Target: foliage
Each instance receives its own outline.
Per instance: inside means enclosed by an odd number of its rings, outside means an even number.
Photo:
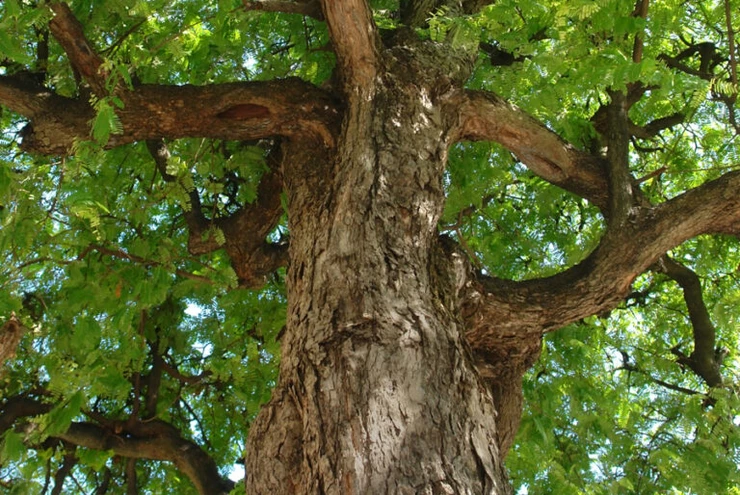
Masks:
[[[90,140],[78,142],[73,157],[51,158],[23,154],[17,144],[24,119],[5,109],[0,116],[0,323],[14,311],[29,328],[14,359],[0,375],[0,401],[21,395],[52,406],[33,418],[24,430],[6,429],[0,454],[0,492],[40,493],[66,461],[65,446],[48,441],[75,422],[103,416],[121,422],[146,404],[148,381],[158,365],[163,378],[151,417],[166,421],[209,453],[227,476],[241,460],[249,424],[276,382],[280,332],[285,320],[284,273],[275,273],[261,290],[242,289],[224,251],[198,256],[189,253],[184,211],[190,208],[190,192],[197,191],[210,218],[224,217],[255,200],[269,143],[187,139],[167,143],[172,155],[165,171],[177,180],[163,182],[143,142],[106,150],[104,145],[121,132],[119,99],[92,97],[95,110]],[[632,296],[613,313],[590,318],[547,336],[542,358],[525,379],[525,411],[517,442],[506,461],[516,488],[525,493],[728,493],[740,485],[740,402],[734,386],[740,373],[739,340],[740,316],[740,244],[731,237],[701,237],[676,248],[670,255],[699,274],[721,347],[731,350],[721,370],[728,388],[711,388],[677,360],[677,350],[692,351],[692,328],[680,287],[662,273],[650,272],[637,279]],[[469,87],[493,90],[541,120],[576,147],[600,147],[594,116],[610,88],[623,89],[638,83],[650,88],[629,115],[638,126],[680,112],[686,120],[634,143],[630,164],[648,199],[659,203],[740,165],[739,129],[732,114],[737,87],[727,80],[730,70],[724,2],[653,2],[647,20],[633,15],[634,3],[623,0],[573,1],[501,0],[472,15],[459,16],[452,10],[439,10],[419,35],[463,46],[494,46],[513,57],[510,64],[493,64],[492,52],[481,49]],[[318,85],[330,80],[334,61],[324,23],[308,17],[246,10],[237,0],[120,1],[79,0],[70,5],[109,69],[109,84],[198,84],[297,77]],[[500,277],[520,280],[553,274],[582,260],[598,241],[605,223],[594,206],[537,178],[503,148],[486,143],[461,143],[451,150],[446,178],[448,200],[440,230],[458,239],[478,268]],[[46,84],[62,95],[77,96],[77,82],[59,45],[50,42],[48,58],[37,60],[37,44],[50,16],[43,3],[7,0],[0,5],[0,75],[42,70]],[[90,489],[125,473],[126,461],[108,451],[78,449],[66,490]],[[140,460],[135,467],[142,492],[193,493],[188,480],[169,464]],[[676,69],[665,62],[700,40],[715,43],[722,57],[709,78]],[[376,21],[384,30],[397,27],[397,1],[374,1]],[[645,55],[633,61],[634,37],[643,38]],[[701,61],[696,53],[681,61],[698,72]],[[740,27],[740,5],[734,1],[731,24]],[[270,234],[275,240],[288,234],[284,221]]]

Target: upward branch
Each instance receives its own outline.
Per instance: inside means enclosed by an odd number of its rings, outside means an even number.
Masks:
[[[195,256],[225,248],[242,287],[257,287],[263,285],[265,277],[278,268],[287,264],[287,244],[268,243],[265,238],[274,228],[283,212],[280,197],[282,189],[282,178],[279,172],[281,157],[279,151],[272,151],[268,157],[269,170],[260,180],[257,193],[257,199],[253,203],[243,205],[235,212],[229,216],[207,219],[203,212],[200,198],[197,189],[190,191],[190,209],[183,212],[189,233],[188,251]],[[158,170],[166,182],[175,182],[176,178],[166,172],[167,162],[170,155],[166,145],[161,141],[147,141],[148,148]],[[219,244],[211,230],[214,227],[220,229],[224,236],[224,245]]]
[[[68,5],[62,2],[54,2],[49,5],[55,15],[49,24],[50,31],[54,37],[60,44],[67,55],[72,66],[90,86],[99,97],[107,94],[106,85],[107,75],[100,71],[103,61],[93,48],[85,36],[81,23],[75,18]]]
[[[346,93],[353,92],[359,88],[366,87],[373,81],[378,69],[378,47],[379,41],[376,27],[372,19],[372,14],[366,0],[321,0],[321,4],[337,58],[337,62],[341,79]]]
[[[588,199],[603,210],[608,208],[608,182],[603,160],[579,150],[562,140],[559,136],[516,106],[489,92],[479,91],[466,91],[461,97],[459,105],[460,126],[458,131],[460,139],[476,141],[487,140],[499,143],[516,155],[519,160],[526,165],[536,174],[549,182]]]
[[[689,239],[699,235],[716,233],[737,235],[740,231],[740,197],[736,192],[740,186],[740,172],[732,172],[657,206],[638,210],[634,218],[603,238],[598,248],[581,263],[554,276],[518,282],[506,281],[482,275],[476,276],[477,283],[470,286],[473,292],[467,295],[467,301],[477,307],[481,324],[476,325],[482,342],[493,335],[539,334],[559,328],[579,319],[611,309],[620,303],[628,293],[632,281],[654,263],[669,250]]]
[[[608,148],[607,155],[610,200],[609,205],[609,220],[610,228],[614,227],[618,228],[627,220],[633,204],[632,181],[629,169],[629,133],[626,100],[624,93],[620,91],[609,91],[611,99],[607,109],[607,126],[606,140]]]

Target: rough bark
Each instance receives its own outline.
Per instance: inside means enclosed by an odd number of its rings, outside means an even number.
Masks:
[[[119,95],[125,107],[117,112],[123,128],[123,133],[111,135],[106,147],[114,147],[138,141],[163,138],[173,139],[192,136],[237,140],[247,140],[279,135],[289,136],[316,133],[329,142],[333,133],[326,128],[336,120],[337,111],[334,101],[323,91],[297,79],[287,79],[278,81],[224,84],[215,86],[167,86],[143,85]],[[94,117],[94,111],[87,100],[69,98],[57,95],[31,81],[11,76],[0,76],[0,101],[10,109],[28,117],[31,121],[22,132],[22,148],[28,152],[57,155],[70,153],[76,140],[90,139],[90,122]]]
[[[2,368],[7,360],[12,359],[15,355],[17,346],[26,330],[13,312],[10,317],[0,328],[0,376],[2,376]]]
[[[510,493],[496,439],[495,410],[490,394],[475,371],[457,314],[456,278],[443,257],[438,255],[436,225],[443,207],[442,174],[451,137],[444,110],[449,94],[437,86],[439,79],[433,71],[411,74],[404,53],[389,54],[382,79],[350,99],[337,151],[328,151],[327,169],[317,171],[317,161],[295,150],[304,146],[294,143],[284,170],[288,192],[291,239],[288,285],[289,313],[281,360],[281,377],[272,401],[261,413],[250,432],[247,463],[249,493]]]
[[[463,90],[468,58],[432,42],[406,47],[410,30],[380,42],[366,1],[243,1],[246,9],[299,13],[326,19],[337,59],[337,90],[332,94],[297,79],[204,86],[108,88],[96,54],[66,6],[53,3],[57,17],[50,28],[82,80],[101,98],[112,92],[125,104],[117,113],[124,130],[111,136],[108,148],[146,139],[165,180],[167,175],[161,140],[192,136],[239,140],[278,138],[281,163],[264,176],[256,203],[230,217],[212,221],[226,234],[226,249],[245,285],[259,285],[262,275],[287,262],[283,251],[273,253],[263,240],[280,214],[279,192],[287,190],[291,238],[288,277],[289,314],[283,345],[280,381],[270,404],[261,412],[250,433],[247,466],[249,493],[510,493],[501,463],[517,429],[521,407],[521,377],[539,355],[541,335],[578,319],[613,308],[628,294],[631,282],[669,250],[692,236],[708,233],[740,234],[740,173],[730,173],[660,205],[637,205],[627,160],[628,135],[637,135],[625,112],[646,89],[628,92],[619,108],[603,108],[603,125],[610,152],[601,157],[577,149],[522,111],[492,93]],[[437,236],[436,225],[443,206],[442,176],[449,146],[460,140],[489,140],[501,143],[541,178],[587,199],[614,217],[597,249],[574,267],[546,279],[511,282],[474,272],[451,240]],[[94,113],[86,98],[65,98],[21,76],[0,76],[0,103],[29,119],[21,147],[31,153],[68,154],[75,140],[88,138]],[[147,451],[157,459],[190,445],[161,431],[119,442],[118,454],[135,456]],[[468,12],[492,2],[402,1],[402,19],[418,27],[440,5],[460,4]],[[193,253],[207,253],[218,246],[203,234],[211,224],[199,210],[196,194],[187,218]],[[62,438],[81,445],[106,447],[90,423],[74,425]],[[679,282],[689,298],[697,281],[666,265],[665,272]],[[668,117],[644,128],[651,135],[675,122]],[[196,476],[200,457],[181,469]],[[0,426],[13,425],[6,403]]]

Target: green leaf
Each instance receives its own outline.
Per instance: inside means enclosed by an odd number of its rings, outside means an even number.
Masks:
[[[98,144],[105,145],[108,141],[111,134],[121,134],[124,130],[121,122],[113,107],[104,99],[98,101],[95,106],[97,113],[92,123],[92,137]]]
[[[114,453],[112,450],[105,451],[101,451],[83,448],[77,448],[75,452],[78,461],[81,465],[90,466],[95,472],[101,472],[109,460],[113,457]]]
[[[48,414],[43,433],[47,436],[54,436],[64,432],[68,429],[74,418],[78,416],[85,401],[85,395],[80,391],[74,393],[71,397],[53,408]]]
[[[0,456],[0,462],[4,463],[19,461],[25,456],[27,449],[23,440],[23,435],[8,429],[4,435],[2,449]]]

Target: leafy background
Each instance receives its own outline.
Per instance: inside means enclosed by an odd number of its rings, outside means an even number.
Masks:
[[[168,143],[172,156],[166,170],[178,180],[162,182],[143,143],[103,151],[102,145],[121,129],[115,113],[120,102],[109,98],[93,102],[97,111],[89,141],[79,142],[73,157],[47,158],[26,155],[16,147],[24,121],[5,109],[0,120],[0,319],[14,311],[29,328],[13,361],[1,372],[0,396],[32,395],[54,405],[22,431],[6,430],[0,452],[0,492],[37,493],[49,485],[49,476],[65,463],[65,450],[44,441],[73,422],[98,414],[113,419],[126,419],[147,388],[141,385],[158,355],[167,363],[154,416],[171,423],[205,449],[227,473],[238,472],[249,424],[275,383],[285,308],[283,273],[276,273],[261,291],[240,289],[224,252],[194,257],[187,252],[187,230],[183,217],[191,190],[199,193],[210,216],[223,216],[254,200],[268,143],[238,143],[190,138]],[[628,300],[615,311],[579,322],[547,336],[542,357],[525,379],[525,410],[517,442],[506,462],[519,493],[740,493],[740,405],[734,387],[740,372],[738,352],[740,245],[735,237],[696,238],[669,253],[699,275],[721,346],[730,350],[722,372],[728,387],[709,389],[695,374],[677,364],[672,348],[691,349],[692,331],[680,287],[663,275],[650,272],[639,277]],[[576,146],[592,149],[600,145],[591,117],[607,98],[606,89],[640,82],[653,88],[630,112],[638,125],[681,111],[688,119],[648,140],[635,141],[630,160],[634,177],[648,177],[642,191],[657,203],[740,165],[738,134],[721,99],[738,91],[726,83],[727,65],[719,65],[710,81],[670,69],[660,54],[676,55],[691,41],[712,41],[728,56],[724,2],[653,1],[647,21],[631,16],[635,3],[622,0],[570,1],[500,0],[474,16],[460,18],[441,10],[421,35],[436,39],[453,32],[455,43],[489,43],[517,57],[509,66],[492,65],[488,52],[482,51],[469,87],[493,90],[523,108]],[[72,1],[72,8],[112,73],[109,84],[200,84],[297,76],[319,85],[330,79],[333,61],[324,24],[305,17],[245,11],[239,0],[122,1]],[[477,267],[501,278],[524,279],[553,274],[580,261],[598,241],[604,222],[594,207],[530,174],[508,151],[486,143],[460,143],[451,151],[446,181],[448,200],[440,231],[457,238]],[[51,42],[47,59],[39,60],[35,51],[50,15],[44,7],[27,1],[5,0],[0,6],[0,75],[43,69],[46,84],[62,95],[78,96],[77,84],[61,48]],[[65,489],[85,491],[124,471],[124,461],[109,453],[81,450]],[[137,461],[142,491],[192,493],[190,483],[169,464]],[[372,1],[380,28],[393,28],[398,1]],[[633,39],[643,35],[645,52],[641,62],[632,62]],[[740,4],[732,2],[732,24],[740,27]],[[285,219],[271,235],[277,239],[288,235]]]

